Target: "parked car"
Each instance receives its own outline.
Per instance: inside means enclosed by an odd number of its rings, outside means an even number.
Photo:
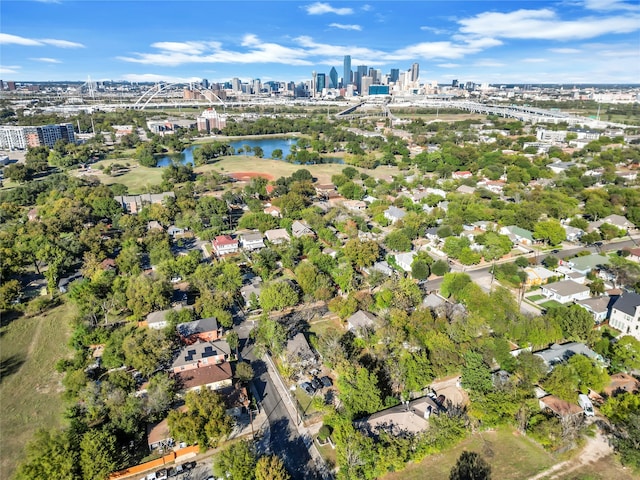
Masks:
[[[580,406],[583,410],[585,416],[593,416],[595,415],[593,405],[590,399],[587,395],[581,393],[578,397],[578,402]]]
[[[315,392],[315,390],[312,385],[308,382],[304,382],[300,384],[300,386],[304,392],[311,396],[313,396]]]
[[[187,462],[182,465],[185,470],[191,470],[195,468],[196,466],[196,462],[194,461],[190,461],[192,462]]]
[[[168,477],[172,478],[173,477],[177,476],[178,472],[177,473],[176,467],[170,467],[168,470]]]
[[[320,378],[320,382],[321,382],[323,387],[330,387],[334,384],[333,383],[330,377],[326,376],[324,376]]]
[[[146,480],[157,480],[157,477],[155,472],[153,472],[148,474],[147,473]]]
[[[156,472],[156,479],[159,480],[165,480],[168,478],[168,474],[167,469],[161,469]]]
[[[322,385],[320,381],[317,377],[313,377],[310,383],[315,390],[322,388]]]

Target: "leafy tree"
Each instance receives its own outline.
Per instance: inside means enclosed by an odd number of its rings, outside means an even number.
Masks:
[[[397,230],[392,232],[386,237],[384,241],[386,246],[392,250],[396,251],[405,252],[412,250],[412,244],[411,239],[407,237],[403,230]]]
[[[149,376],[165,363],[169,361],[171,357],[171,344],[161,331],[145,329],[134,330],[132,335],[125,337],[122,343],[122,349],[126,364],[134,368],[144,375]]]
[[[230,445],[220,452],[217,456],[214,462],[214,472],[218,477],[225,478],[229,478],[232,480],[252,480],[256,478],[256,455],[252,447],[248,442],[242,441]]]
[[[354,417],[360,415],[373,413],[382,409],[382,404],[376,376],[364,367],[351,365],[344,363],[338,369],[339,372],[338,385],[341,400],[344,404],[346,410]]]
[[[594,361],[583,355],[578,354],[572,356],[568,361],[568,365],[573,369],[579,378],[579,382],[578,386],[581,392],[587,394],[590,388],[595,391],[600,391],[611,381],[609,376],[604,368],[594,363]]]
[[[485,394],[492,390],[493,386],[491,372],[489,368],[484,361],[481,354],[474,352],[468,352],[465,356],[465,363],[462,372],[462,381],[465,387],[476,392]]]
[[[457,297],[462,291],[467,284],[471,283],[471,279],[468,274],[462,273],[446,273],[443,279],[440,290],[442,295],[447,298],[452,296]]]
[[[438,276],[442,276],[449,272],[450,268],[447,262],[443,260],[436,260],[431,267],[431,271],[434,275]]]
[[[8,310],[12,307],[14,302],[15,302],[20,298],[21,292],[21,286],[18,280],[13,279],[6,281],[0,285],[0,311]]]
[[[549,376],[543,384],[544,389],[549,392],[568,402],[575,403],[577,399],[577,391],[580,380],[578,375],[574,368],[567,364],[561,364],[556,366]]]
[[[450,473],[449,478],[451,480],[491,480],[491,467],[478,453],[474,452],[463,451]]]
[[[27,480],[41,478],[47,478],[65,480],[74,480],[78,478],[78,453],[68,432],[39,430],[35,434],[33,439],[26,447],[26,454],[25,458],[19,467],[15,476],[16,480]]]
[[[190,444],[199,444],[202,450],[217,446],[218,442],[232,431],[232,422],[225,412],[226,407],[223,399],[219,394],[206,388],[199,391],[191,391],[186,394],[185,399],[186,411],[173,410],[169,413],[168,420],[169,429],[173,438],[180,441],[184,441]]]
[[[265,312],[269,312],[273,310],[281,310],[287,307],[293,306],[297,304],[299,300],[298,292],[295,289],[288,281],[276,281],[268,284],[261,290],[259,300],[261,306]]]
[[[257,349],[256,354],[257,358],[267,351],[268,351],[274,355],[279,355],[282,351],[286,342],[287,336],[287,332],[283,325],[278,322],[267,317],[264,317],[260,319],[257,327],[251,331],[251,337],[255,339]]]
[[[614,368],[622,369],[628,371],[640,369],[640,341],[629,335],[625,335],[617,340],[613,345],[611,350],[611,361]]]
[[[425,261],[418,259],[414,259],[411,266],[411,271],[412,277],[416,279],[421,280],[427,279],[430,273],[429,265]]]
[[[588,339],[594,325],[593,317],[583,308],[578,305],[574,304],[568,307],[564,306],[552,307],[548,309],[546,315],[554,319],[560,326],[566,338],[583,341]]]
[[[560,223],[556,220],[551,219],[546,221],[539,222],[535,225],[533,234],[534,238],[543,240],[551,245],[557,245],[566,239],[566,232]]]
[[[243,383],[248,383],[253,379],[254,375],[254,371],[250,363],[243,362],[237,362],[235,375],[238,380]]]
[[[615,449],[620,453],[621,457],[622,463],[636,468],[640,468],[640,396],[629,392],[622,393],[624,394],[609,398],[600,410],[609,420],[615,424],[613,442]]]
[[[106,479],[110,473],[116,470],[120,465],[119,459],[120,455],[116,436],[105,430],[91,430],[84,434],[80,443],[80,465],[85,479]]]
[[[355,238],[348,241],[344,246],[343,251],[346,257],[355,265],[359,267],[364,267],[372,265],[379,257],[379,247],[377,243],[373,241],[361,241]]]
[[[171,287],[167,280],[154,279],[144,274],[141,274],[130,279],[126,290],[127,302],[127,306],[131,311],[134,318],[140,319],[156,309],[160,310],[167,307],[169,303],[169,296],[171,291]]]
[[[256,464],[255,473],[255,480],[290,480],[290,476],[286,469],[283,461],[277,455],[268,455],[260,458]]]

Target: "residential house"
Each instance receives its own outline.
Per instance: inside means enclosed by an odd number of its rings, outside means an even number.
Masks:
[[[221,337],[222,330],[214,316],[206,318],[179,324],[176,327],[177,332],[184,344],[190,345],[199,341],[208,342],[212,342],[217,340]]]
[[[304,370],[317,365],[317,359],[304,334],[302,332],[298,333],[292,338],[288,340],[285,349],[286,363],[295,368]]]
[[[572,162],[567,162],[557,161],[546,166],[556,174],[559,174],[568,170],[571,168],[576,166],[576,163]]]
[[[433,241],[438,241],[440,238],[437,233],[438,229],[437,227],[430,227],[425,230],[425,237],[430,240]]]
[[[276,218],[281,218],[281,210],[279,207],[270,205],[266,207],[265,207],[263,211],[265,213],[271,215]]]
[[[150,451],[158,450],[162,451],[167,450],[172,448],[174,444],[174,440],[171,436],[169,431],[168,420],[166,418],[154,425],[154,426],[147,429],[147,438],[148,446]],[[176,410],[182,412],[186,412],[187,408],[184,404]]]
[[[212,242],[213,249],[214,253],[218,256],[222,256],[235,253],[238,251],[239,244],[237,240],[228,235],[221,235],[216,237]]]
[[[571,280],[561,280],[563,281],[556,282],[542,286],[541,293],[548,298],[556,301],[560,303],[565,304],[570,302],[589,298],[590,294],[589,287],[582,285]]]
[[[292,223],[291,228],[292,235],[296,238],[301,238],[306,236],[315,237],[315,232],[305,223],[301,221],[297,220]]]
[[[630,335],[639,340],[640,340],[640,295],[633,292],[625,292],[615,301],[612,307],[610,316],[609,325],[614,328],[621,331],[623,334]]]
[[[576,301],[576,303],[586,309],[593,317],[595,322],[599,324],[605,321],[608,317],[611,306],[613,302],[613,298],[605,295],[600,297],[588,298]]]
[[[567,419],[569,418],[583,415],[583,409],[576,404],[570,403],[553,395],[548,395],[538,400],[540,407],[543,410],[547,409],[562,419]]]
[[[58,283],[58,288],[61,293],[65,293],[68,291],[70,284],[76,280],[81,280],[84,278],[81,272],[78,271],[67,277],[61,278]]]
[[[286,229],[274,229],[265,231],[265,236],[268,241],[275,245],[290,241],[290,237]]]
[[[255,276],[250,279],[250,283],[241,287],[240,289],[240,293],[244,300],[246,305],[249,306],[251,299],[252,295],[255,295],[256,302],[259,298],[262,286],[262,280],[260,276]]]
[[[563,227],[566,233],[566,240],[569,242],[578,242],[582,236],[585,232],[581,229],[567,225],[563,225]]]
[[[358,310],[357,312],[350,316],[347,320],[347,330],[352,331],[357,333],[363,329],[372,329],[376,326],[378,322],[378,318],[374,314],[362,310]]]
[[[640,262],[640,248],[633,248],[628,250],[630,255],[626,258],[631,261]]]
[[[175,308],[152,312],[148,314],[145,320],[146,326],[151,329],[157,330],[161,330],[167,327],[168,323],[166,319],[167,314],[172,311],[178,311],[182,308],[181,304],[175,307]]]
[[[157,221],[153,220],[147,223],[147,230],[149,231],[158,230],[162,231],[164,230],[163,226]]]
[[[186,230],[183,228],[178,227],[174,225],[170,225],[167,230],[167,232],[171,237],[175,237],[180,235],[184,235]]]
[[[257,231],[253,232],[240,234],[240,243],[241,247],[245,250],[250,251],[258,250],[265,247],[263,237],[261,233]]]
[[[458,180],[470,178],[473,176],[472,172],[468,171],[459,171],[457,172],[453,172],[451,176],[453,180]]]
[[[615,214],[613,214],[596,221],[590,222],[587,230],[591,232],[600,228],[603,224],[606,224],[617,227],[618,229],[623,230],[635,229],[635,225],[623,216]]]
[[[431,309],[435,309],[441,307],[447,303],[446,299],[440,296],[435,293],[430,293],[423,299],[422,305]]]
[[[473,194],[477,188],[469,186],[465,185],[460,185],[456,190],[456,192],[463,194]]]
[[[214,342],[200,342],[190,345],[184,346],[180,351],[172,363],[171,370],[175,373],[181,372],[198,368],[205,366],[223,363],[231,357],[231,350],[227,342],[223,340],[218,340]]]
[[[525,281],[525,286],[529,287],[534,286],[539,286],[547,283],[551,279],[557,276],[556,273],[543,267],[539,266],[533,267],[528,267],[523,270],[527,274],[527,278]]]
[[[593,270],[608,264],[611,262],[608,257],[604,255],[594,254],[589,255],[578,257],[573,258],[569,261],[569,265],[572,271],[585,275],[586,275]]]
[[[417,253],[413,251],[405,253],[400,253],[395,256],[395,260],[396,264],[406,272],[412,272],[412,264],[415,257]]]
[[[550,372],[553,369],[555,365],[565,362],[572,356],[578,354],[584,355],[593,360],[602,361],[602,357],[582,343],[573,342],[562,344],[554,344],[550,347],[544,350],[534,352],[534,355],[539,356],[543,361]]]
[[[363,268],[363,271],[368,274],[370,274],[374,271],[378,271],[384,275],[389,277],[393,275],[394,271],[389,264],[385,261],[380,261],[374,263],[371,267],[367,267]]]
[[[145,205],[152,204],[163,204],[166,199],[170,197],[175,198],[175,193],[171,191],[155,194],[148,193],[139,195],[125,195],[115,196],[114,198],[127,213],[135,214],[140,212]]]
[[[406,212],[403,210],[394,206],[390,206],[387,210],[384,211],[384,217],[392,224],[397,223],[395,222],[402,220],[406,216]]]
[[[356,422],[355,427],[371,435],[378,435],[383,432],[396,436],[407,434],[418,434],[424,431],[428,428],[428,420],[432,414],[437,414],[444,410],[434,399],[428,396],[424,396],[410,401],[406,404],[401,404],[375,413]]]
[[[355,212],[361,212],[365,211],[367,206],[365,202],[360,200],[345,200],[342,204],[347,210]]]
[[[331,194],[336,192],[336,187],[334,184],[330,183],[328,184],[319,184],[315,185],[316,194],[320,197],[324,197],[325,198],[327,197]]]
[[[211,390],[218,390],[232,386],[233,380],[232,366],[228,361],[223,363],[210,365],[178,372],[173,374],[173,378],[175,379],[179,389],[184,392],[193,391],[199,391],[203,388],[207,388]]]
[[[528,246],[534,244],[533,233],[523,228],[513,225],[507,226],[501,228],[499,232],[500,234],[508,236],[514,244],[520,244]]]

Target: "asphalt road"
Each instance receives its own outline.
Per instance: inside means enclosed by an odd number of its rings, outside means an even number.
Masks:
[[[610,243],[604,243],[600,246],[579,246],[561,249],[558,253],[539,252],[533,247],[534,253],[525,255],[528,258],[535,258],[539,264],[547,257],[552,256],[561,259],[574,256],[579,252],[587,250],[594,253],[617,251],[627,247],[633,248],[640,244],[640,236],[635,236],[633,240],[629,239]],[[474,280],[491,274],[492,263],[481,267],[468,266],[466,267],[455,265],[451,271],[460,272],[465,272]],[[426,285],[426,289],[430,291],[439,290],[442,283],[442,278],[438,278],[433,280],[429,280]],[[498,263],[510,262],[513,260],[506,260]]]
[[[277,389],[272,384],[264,361],[255,357],[253,353],[253,344],[249,342],[247,337],[251,327],[251,322],[245,321],[235,328],[241,340],[241,354],[243,358],[250,361],[255,373],[253,384],[260,398],[261,406],[266,412],[270,427],[270,437],[269,448],[270,452],[282,458],[289,472],[294,480],[314,479],[318,478],[310,453],[302,438],[298,433],[295,422],[290,416]]]

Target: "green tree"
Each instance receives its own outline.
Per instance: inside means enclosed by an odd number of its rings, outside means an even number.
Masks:
[[[556,366],[547,379],[544,381],[543,386],[545,390],[557,396],[562,399],[572,403],[577,402],[577,391],[580,381],[578,374],[572,366],[565,364],[561,364]]]
[[[339,375],[338,382],[338,386],[340,394],[340,398],[350,415],[355,416],[373,413],[380,410],[382,406],[376,375],[363,367],[344,363],[338,369]]]
[[[578,305],[574,304],[568,307],[564,306],[553,307],[549,308],[546,314],[559,324],[566,339],[585,341],[588,339],[594,325],[594,320],[587,310]]]
[[[446,273],[443,279],[440,290],[442,295],[447,298],[453,296],[454,298],[458,296],[466,286],[467,284],[471,283],[471,279],[468,274],[462,273]]]
[[[252,480],[256,478],[256,455],[252,447],[248,442],[242,441],[232,444],[220,452],[216,457],[214,464],[214,473],[219,477],[234,480]]]
[[[412,250],[412,244],[411,239],[407,237],[403,230],[397,230],[392,232],[386,237],[384,241],[386,246],[392,250],[402,252],[406,252]]]
[[[259,357],[268,351],[274,355],[279,355],[282,351],[286,342],[287,336],[287,332],[283,325],[278,322],[267,317],[264,317],[259,320],[258,326],[251,331],[251,337],[255,339],[256,345],[256,356]]]
[[[343,248],[343,251],[346,257],[355,265],[359,267],[364,267],[372,265],[379,257],[379,247],[377,243],[373,241],[361,241],[355,238],[348,241]]]
[[[533,234],[534,238],[542,240],[554,246],[559,244],[566,239],[566,232],[560,223],[556,220],[551,219],[546,221],[539,222],[535,225]]]
[[[169,413],[168,420],[169,431],[174,439],[192,444],[199,444],[202,450],[217,446],[218,442],[232,431],[232,420],[225,414],[225,402],[219,394],[211,390],[205,388],[199,391],[191,391],[186,394],[185,399],[186,411],[173,410]]]
[[[614,368],[628,371],[640,369],[640,341],[629,335],[626,335],[616,340],[612,347],[611,358],[612,365]]]
[[[283,461],[277,455],[268,455],[260,458],[256,464],[255,473],[255,480],[290,480],[290,476],[286,469]]]
[[[451,480],[491,480],[491,467],[478,453],[474,452],[463,451],[450,473],[449,478]]]
[[[68,432],[60,431],[54,431],[38,430],[26,448],[26,455],[15,475],[16,480],[47,479],[74,480],[78,479],[78,452],[72,443]]]
[[[425,261],[418,259],[414,259],[411,266],[411,271],[412,277],[416,279],[421,280],[427,279],[430,273],[429,265]]]
[[[276,281],[268,284],[262,289],[260,293],[259,302],[263,310],[267,312],[274,310],[281,310],[287,307],[294,306],[298,303],[299,299],[298,293],[290,283],[286,281]]]
[[[589,358],[583,355],[578,354],[572,356],[568,361],[568,365],[575,371],[579,379],[578,387],[582,393],[586,394],[589,390],[600,391],[610,382],[610,378],[605,369],[595,363]]]
[[[446,274],[450,270],[449,266],[447,262],[443,260],[436,260],[431,267],[431,271],[434,275],[438,276],[442,276]]]
[[[492,390],[493,384],[490,370],[484,361],[481,354],[474,352],[468,352],[465,356],[465,363],[462,372],[462,382],[465,387],[475,392],[485,394]]]
[[[236,369],[235,376],[240,382],[244,383],[248,383],[253,379],[254,375],[254,371],[250,363],[243,362],[236,362]]]
[[[640,468],[640,396],[630,392],[626,392],[622,394],[608,399],[599,410],[615,425],[614,429],[613,444],[615,449],[620,453],[621,459],[623,464],[631,466],[636,469]]]
[[[80,443],[80,464],[84,478],[98,480],[107,478],[109,474],[118,469],[120,465],[120,455],[116,436],[104,430],[91,430],[84,434]]]

